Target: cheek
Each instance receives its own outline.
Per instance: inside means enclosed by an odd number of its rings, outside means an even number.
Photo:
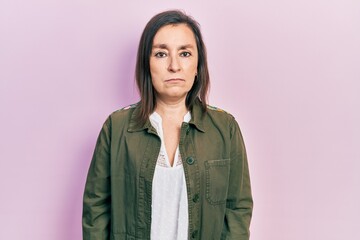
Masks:
[[[151,76],[157,75],[156,74],[156,68],[155,68],[153,63],[152,65],[150,61],[150,72]]]
[[[192,61],[191,66],[192,70],[195,74],[197,71],[198,63],[198,59],[196,58]]]
[[[156,74],[158,71],[159,67],[159,63],[152,58],[150,58],[149,66],[150,68],[150,73],[152,74]]]
[[[164,62],[160,61],[151,61],[150,59],[150,73],[153,78],[159,77],[163,75],[164,74],[165,64]]]
[[[187,63],[185,69],[186,67],[186,72],[191,75],[193,75],[197,70],[197,63],[193,62],[189,62],[191,63]]]

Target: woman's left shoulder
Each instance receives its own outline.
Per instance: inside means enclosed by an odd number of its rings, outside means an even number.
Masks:
[[[213,127],[214,125],[218,131],[219,130],[230,133],[230,137],[231,137],[235,134],[239,134],[238,136],[242,137],[241,131],[239,125],[239,124],[234,116],[230,113],[218,107],[207,105],[207,114],[211,120],[207,123]],[[208,128],[211,129],[211,127]]]
[[[209,115],[220,118],[232,120],[233,118],[234,120],[234,116],[230,113],[221,108],[215,106],[209,105],[207,105],[207,111],[209,114]]]
[[[238,124],[235,118],[232,114],[225,110],[221,108],[210,105],[207,105],[207,114],[211,120],[211,122],[216,123],[216,125],[225,127],[226,128],[231,127]]]

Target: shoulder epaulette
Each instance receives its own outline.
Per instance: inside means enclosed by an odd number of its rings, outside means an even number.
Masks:
[[[124,110],[129,110],[127,109],[135,108],[138,104],[139,103],[135,103],[130,105],[117,110],[116,112]]]
[[[214,106],[208,105],[207,106],[208,109],[220,112],[228,113],[226,111],[220,108]]]

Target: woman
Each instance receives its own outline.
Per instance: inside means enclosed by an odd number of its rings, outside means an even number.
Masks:
[[[242,240],[249,239],[249,228],[252,211],[252,200],[248,166],[244,144],[237,122],[231,115],[221,110],[207,105],[206,101],[209,85],[206,51],[197,21],[179,11],[167,11],[154,16],[146,26],[140,40],[136,65],[136,80],[141,98],[140,102],[112,113],[105,122],[99,135],[87,179],[84,196],[83,215],[83,239],[93,240],[108,239],[150,239],[154,240],[195,239],[233,239]]]

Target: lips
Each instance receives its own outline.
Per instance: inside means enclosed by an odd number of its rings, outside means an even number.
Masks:
[[[165,80],[165,82],[171,82],[182,81],[186,81],[184,79],[178,78],[173,78]]]

